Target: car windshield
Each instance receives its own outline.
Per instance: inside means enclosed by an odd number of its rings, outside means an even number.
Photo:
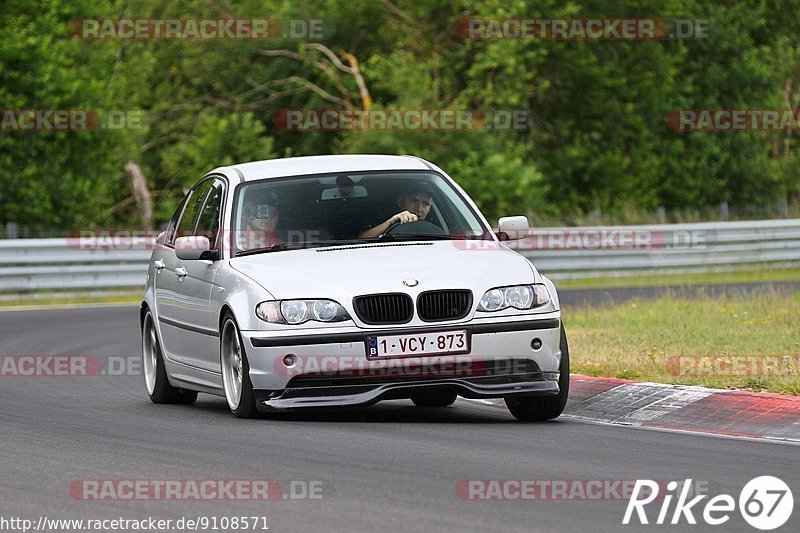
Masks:
[[[491,239],[491,233],[459,192],[444,177],[432,172],[362,172],[260,180],[239,185],[233,215],[234,254],[241,255],[327,245],[356,244],[378,241],[411,240]]]

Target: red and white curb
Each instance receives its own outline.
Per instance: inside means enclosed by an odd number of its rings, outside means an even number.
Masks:
[[[800,396],[713,389],[703,387],[637,382],[619,379],[593,377],[575,374],[571,376],[569,401],[564,413],[574,417],[595,421],[648,428],[687,431],[739,437],[787,441],[800,443]]]

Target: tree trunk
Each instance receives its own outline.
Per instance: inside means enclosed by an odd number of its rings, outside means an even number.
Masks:
[[[152,207],[152,198],[144,175],[140,168],[136,163],[129,161],[125,166],[125,175],[129,178],[132,192],[134,199],[140,214],[140,221],[143,228],[148,230],[152,229],[152,220],[153,216]]]

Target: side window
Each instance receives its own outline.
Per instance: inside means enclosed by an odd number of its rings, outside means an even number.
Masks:
[[[204,181],[193,189],[187,200],[181,217],[177,225],[177,230],[173,236],[172,242],[179,237],[194,235],[195,223],[199,212],[202,208],[205,199],[209,190],[213,184],[213,180],[209,179]]]
[[[210,189],[199,215],[195,231],[195,235],[203,235],[209,238],[212,250],[217,249],[217,238],[219,230],[221,204],[223,193],[223,183],[216,179]]]
[[[176,237],[176,230],[182,213],[188,201],[193,194],[191,190],[180,202],[167,227],[164,243],[169,245],[173,245]]]

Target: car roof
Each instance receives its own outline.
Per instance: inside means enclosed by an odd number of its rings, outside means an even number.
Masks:
[[[432,166],[422,159],[414,156],[380,155],[323,155],[319,156],[311,156],[284,158],[251,162],[233,165],[227,168],[232,169],[246,181],[287,176],[298,175],[379,170],[433,170]],[[216,173],[223,169],[215,169]]]

